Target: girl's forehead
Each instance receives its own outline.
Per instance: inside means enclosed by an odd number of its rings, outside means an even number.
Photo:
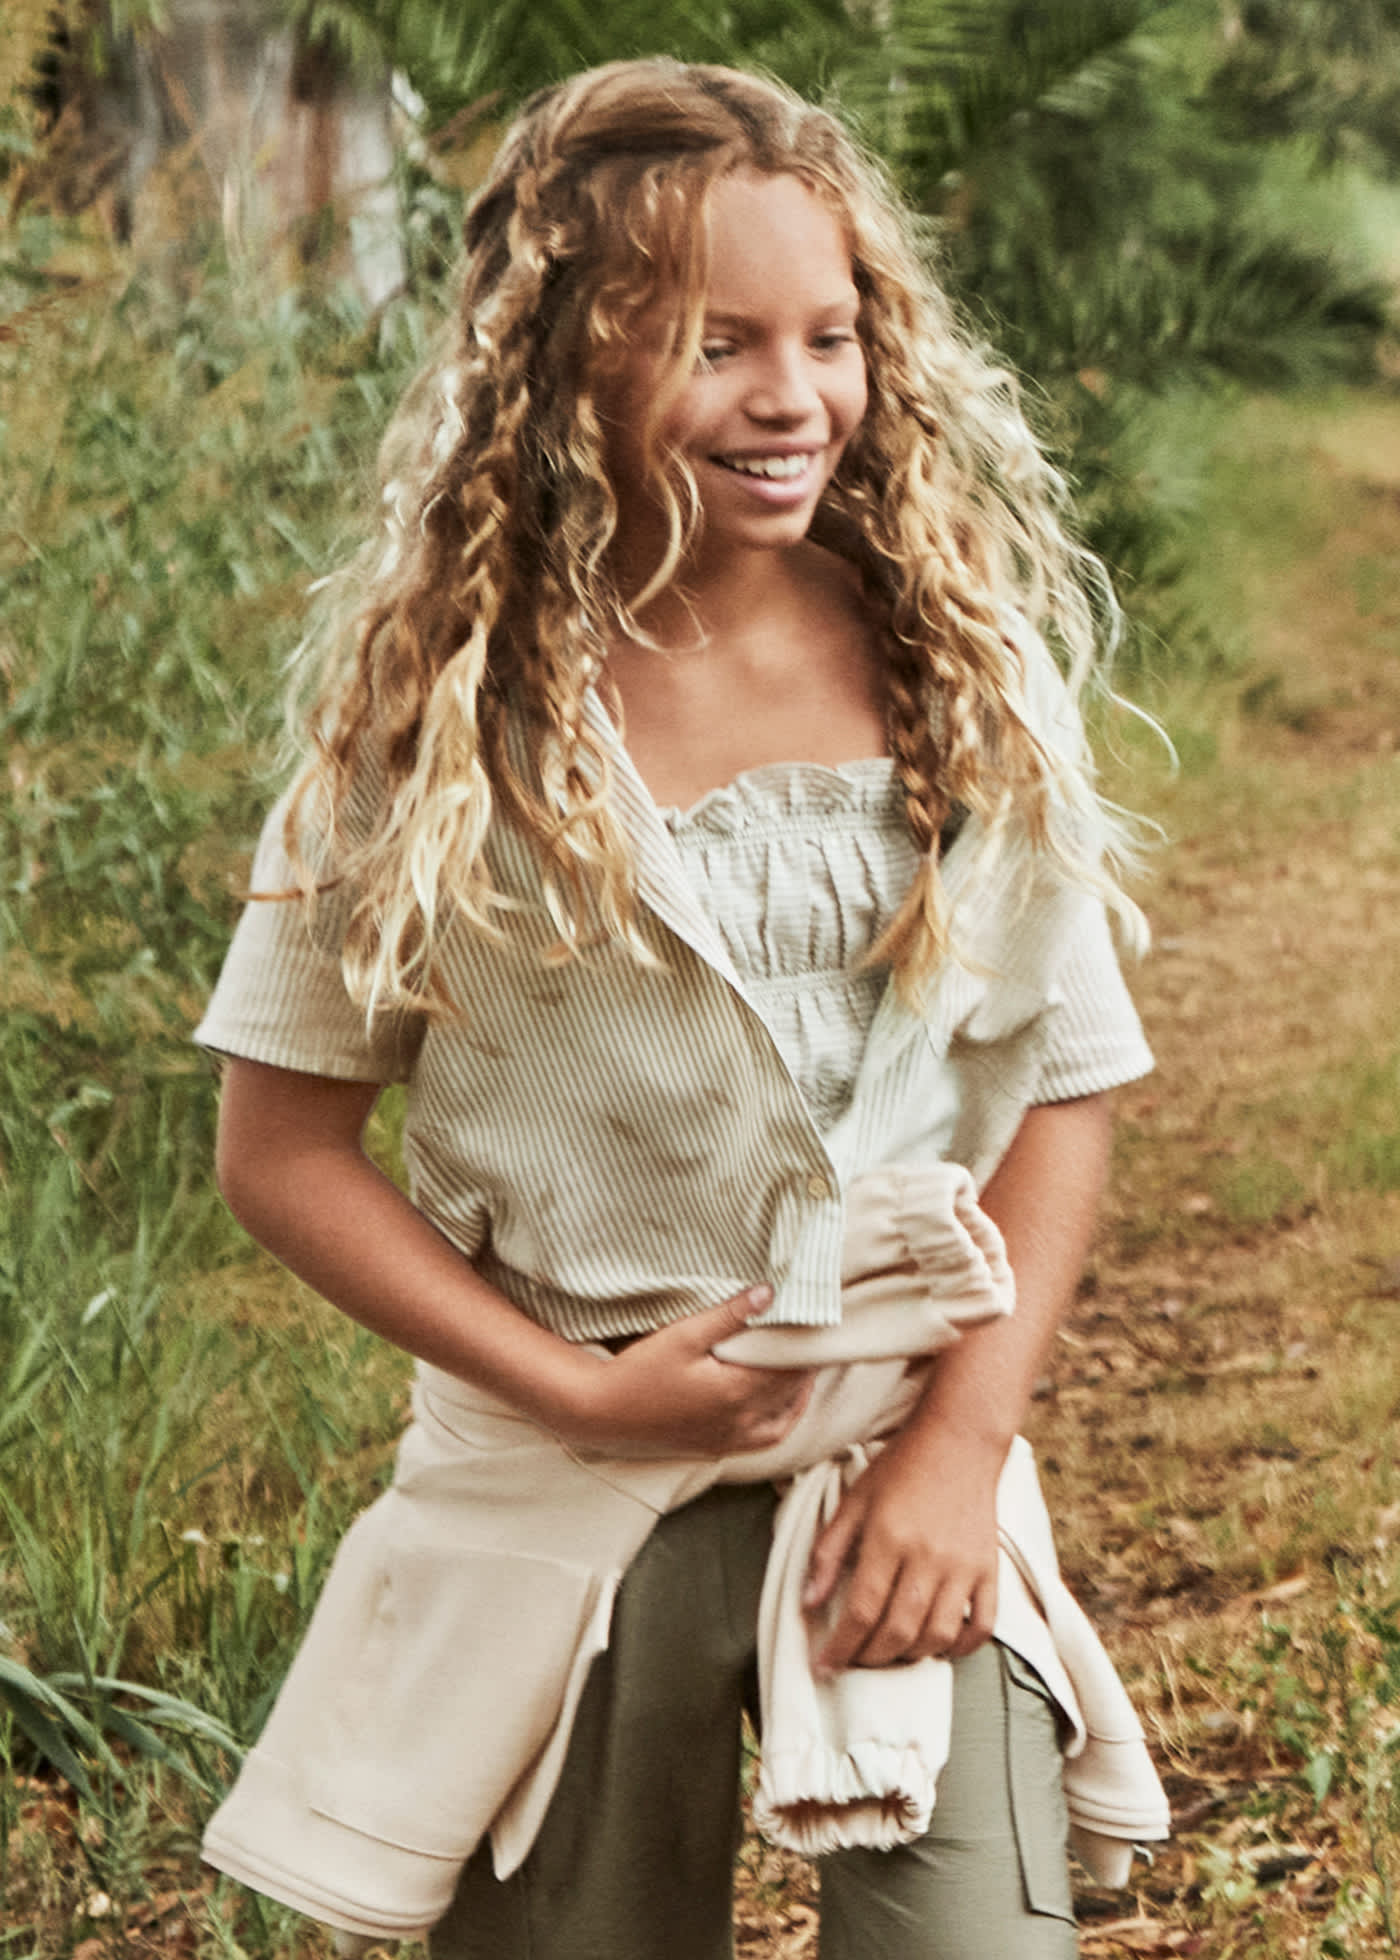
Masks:
[[[855,293],[849,228],[830,201],[793,173],[763,174],[746,169],[722,177],[712,185],[705,212],[708,270],[705,297],[707,305],[722,304],[728,294],[751,301],[780,291],[836,303]]]
[[[795,170],[762,170],[752,165],[742,164],[715,177],[706,187],[697,217],[710,237],[751,226],[786,228],[818,226],[835,229],[845,240],[850,230],[848,214],[833,190]]]

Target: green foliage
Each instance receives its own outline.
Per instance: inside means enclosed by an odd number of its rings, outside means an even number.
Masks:
[[[173,1731],[190,1740],[205,1743],[225,1755],[238,1755],[237,1745],[228,1730],[191,1703],[135,1683],[84,1674],[57,1675],[45,1679],[0,1654],[0,1697],[9,1705],[15,1721],[44,1759],[81,1795],[92,1799],[94,1791],[82,1756],[94,1757],[118,1784],[124,1780],[123,1767],[107,1740],[108,1735],[125,1744],[138,1760],[165,1766],[207,1793],[212,1785],[188,1754],[178,1754],[167,1744],[161,1731]]]
[[[7,977],[0,1053],[0,1212],[57,1177],[86,1230],[126,1244],[125,1167],[140,1163],[148,1189],[183,1216],[191,1179],[203,1186],[212,1118],[212,1077],[185,1039],[218,966],[233,905],[226,860],[209,839],[249,837],[265,792],[249,769],[249,751],[266,756],[276,727],[275,674],[312,573],[325,569],[366,473],[380,424],[420,348],[414,320],[370,327],[347,305],[311,310],[289,297],[264,318],[247,314],[217,269],[182,296],[138,282],[69,310],[55,335],[40,310],[21,311],[0,356],[0,513],[2,605],[0,722],[9,755],[10,795],[0,812],[0,949]]]
[[[785,73],[796,64],[812,79],[820,46],[838,45],[856,31],[851,14],[836,0],[734,0],[722,10],[691,0],[621,0],[603,10],[566,0],[542,7],[537,0],[499,0],[499,4],[451,4],[449,0],[289,0],[288,11],[308,39],[322,39],[364,69],[396,67],[405,73],[426,106],[430,127],[482,106],[497,114],[538,88],[585,67],[630,55],[664,52],[688,60],[731,62],[737,58],[769,63],[785,52]]]
[[[10,1242],[0,1301],[0,1545],[0,1868],[11,1777],[56,1772],[73,1790],[93,1881],[117,1897],[138,1895],[155,1845],[170,1831],[188,1852],[192,1818],[205,1814],[230,1777],[239,1749],[258,1733],[349,1517],[370,1496],[401,1393],[398,1362],[347,1322],[300,1328],[286,1307],[270,1327],[239,1312],[240,1270],[226,1264],[200,1294],[142,1204],[142,1167],[130,1164],[127,1181],[145,1254],[101,1253],[55,1229],[41,1205],[24,1243]]]
[[[357,1453],[392,1428],[400,1367],[349,1324],[313,1341],[235,1314],[244,1256],[210,1184],[215,1075],[188,1041],[236,911],[237,857],[256,831],[277,730],[275,671],[296,633],[307,580],[330,563],[358,502],[382,417],[420,356],[429,317],[406,301],[372,324],[345,301],[254,307],[217,259],[177,279],[95,280],[57,308],[43,294],[41,269],[54,228],[36,219],[2,241],[0,287],[13,310],[0,350],[0,707],[11,789],[0,816],[0,1753],[18,1774],[49,1767],[68,1779],[95,1834],[85,1854],[106,1889],[137,1886],[154,1830],[181,1832],[229,1776],[235,1743],[256,1734],[347,1518],[369,1493]],[[191,1310],[191,1274],[219,1274],[204,1310]]]
[[[1259,142],[1298,136],[1325,166],[1351,157],[1393,171],[1400,167],[1400,7],[1395,0],[1247,0],[1234,17],[1232,36],[1210,82],[1211,101],[1228,125],[1243,137]]]
[[[1189,4],[1169,8],[1071,8],[1083,36],[1053,81],[1017,55],[1014,6],[984,9],[984,32],[1001,19],[1000,88],[1008,113],[987,131],[970,126],[965,148],[895,149],[903,180],[924,208],[941,217],[949,276],[967,308],[1043,394],[1045,422],[1080,492],[1088,541],[1106,558],[1154,638],[1200,647],[1209,662],[1220,655],[1208,621],[1192,614],[1178,590],[1186,538],[1172,494],[1179,461],[1160,452],[1145,469],[1142,437],[1154,399],[1238,381],[1275,388],[1368,371],[1389,316],[1389,295],[1352,238],[1340,195],[1319,192],[1300,222],[1291,155],[1242,142],[1200,83],[1220,59],[1220,46]],[[1007,72],[1039,85],[1013,107]]]
[[[50,43],[54,17],[52,0],[9,0],[0,21],[0,177],[8,163],[32,154],[36,120],[31,91],[32,81]]]
[[[1043,379],[1086,367],[1101,368],[1118,380],[1156,388],[1185,374],[1227,373],[1264,386],[1293,382],[1331,366],[1363,363],[1385,319],[1384,290],[1337,251],[1334,209],[1313,232],[1294,209],[1267,212],[1260,194],[1272,165],[1269,154],[1234,143],[1193,95],[1189,60],[1197,46],[1136,36],[1092,60],[1067,85],[1041,96],[1000,132],[995,155],[975,157],[954,258],[960,276],[1027,370]]]
[[[847,44],[833,46],[833,73],[840,100],[891,163],[914,201],[932,212],[969,173],[976,175],[1026,117],[1042,109],[1059,108],[1096,118],[1102,93],[1121,63],[1133,61],[1139,31],[1164,9],[1160,0],[1068,0],[1052,9],[1025,4],[1025,0],[895,0],[891,7],[862,14]]]
[[[1350,1804],[1358,1815],[1370,1855],[1373,1902],[1390,1948],[1400,1946],[1397,1886],[1400,1882],[1400,1727],[1394,1714],[1400,1703],[1400,1602],[1392,1596],[1377,1599],[1340,1595],[1316,1639],[1303,1643],[1287,1625],[1266,1618],[1261,1632],[1256,1677],[1278,1741],[1295,1761],[1297,1777],[1316,1807]]]

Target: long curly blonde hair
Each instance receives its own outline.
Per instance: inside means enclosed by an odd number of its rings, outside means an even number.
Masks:
[[[1117,827],[1097,802],[1083,745],[1049,740],[1026,706],[1026,646],[1038,635],[1052,643],[1076,691],[1115,618],[1105,580],[1062,523],[1063,485],[1028,430],[1012,375],[980,353],[923,267],[892,188],[834,117],[771,81],[716,67],[652,59],[607,65],[535,95],[511,127],[469,216],[452,343],[409,395],[384,445],[384,531],[358,569],[354,618],[332,646],[312,718],[314,745],[289,807],[288,838],[307,890],[331,874],[354,894],[343,958],[350,986],[364,1005],[448,1006],[434,977],[433,948],[448,911],[488,934],[508,930],[508,906],[492,881],[486,840],[494,821],[513,823],[534,845],[565,958],[600,935],[623,938],[645,959],[632,854],[612,803],[608,732],[584,708],[616,633],[639,636],[638,610],[683,573],[703,512],[683,458],[659,445],[651,487],[668,518],[668,545],[640,591],[620,589],[612,548],[618,518],[598,400],[626,363],[643,314],[672,321],[657,393],[680,387],[700,343],[707,271],[706,196],[716,180],[736,170],[793,174],[836,212],[849,239],[870,400],[815,517],[812,534],[856,567],[883,642],[890,743],[919,864],[909,891],[872,952],[913,1003],[949,951],[938,839],[955,807],[976,813],[995,839],[1014,817],[1031,840],[1134,919],[1110,872]]]

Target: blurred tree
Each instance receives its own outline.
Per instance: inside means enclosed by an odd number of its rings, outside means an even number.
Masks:
[[[1224,119],[1242,136],[1262,140],[1298,136],[1314,147],[1318,160],[1327,165],[1347,158],[1392,172],[1400,168],[1400,0],[1246,0],[1228,7],[1224,28],[1225,54],[1210,80],[1210,97]]]
[[[35,93],[51,33],[51,8],[48,0],[11,0],[0,16],[0,161],[30,154],[36,119]]]
[[[1238,38],[1221,30],[1214,0],[1177,0],[1172,6],[1118,6],[1120,32],[1113,34],[1112,8],[1070,5],[1068,13],[1101,17],[1102,43],[963,149],[938,184],[934,151],[921,181],[924,200],[944,213],[949,269],[964,301],[1041,392],[1046,419],[1068,462],[1090,540],[1156,627],[1171,636],[1181,629],[1172,592],[1181,565],[1169,490],[1143,452],[1144,403],[1229,379],[1283,387],[1329,374],[1367,375],[1389,316],[1392,298],[1344,234],[1309,228],[1294,199],[1263,194],[1276,161],[1284,167],[1295,131],[1246,130],[1240,121],[1250,93],[1241,74],[1227,105],[1220,78],[1237,58]],[[984,16],[1000,11],[1010,40],[1034,7],[989,0]],[[1164,462],[1180,484],[1195,464],[1179,451]],[[1176,419],[1184,444],[1200,421],[1186,408]],[[1192,621],[1190,633],[1209,636],[1209,623]]]
[[[188,231],[193,207],[218,210],[232,247],[263,263],[281,255],[292,278],[313,267],[328,277],[349,276],[373,304],[398,287],[404,270],[393,178],[395,155],[386,64],[352,56],[343,39],[279,0],[69,0],[49,10],[47,42],[35,65],[30,97],[48,129],[41,151],[13,185],[12,203],[41,201],[64,211],[100,207],[115,237]]]

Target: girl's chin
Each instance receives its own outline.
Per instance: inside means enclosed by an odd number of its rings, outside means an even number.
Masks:
[[[781,521],[739,526],[717,524],[707,530],[697,544],[689,559],[688,569],[691,577],[721,574],[741,560],[758,560],[767,555],[781,556],[802,543],[810,530],[811,512],[804,511],[785,516]]]
[[[716,544],[726,539],[738,544],[759,546],[791,542],[806,535],[815,514],[825,482],[814,471],[796,493],[786,484],[763,484],[762,489],[752,489],[746,481],[729,476],[727,481],[716,483],[714,470],[702,487],[706,541]]]
[[[737,501],[724,493],[704,496],[701,529],[685,561],[690,575],[723,571],[730,556],[786,550],[803,541],[809,532],[820,500],[820,488],[797,499],[783,502],[747,498]],[[615,558],[640,582],[655,569],[666,552],[665,524],[660,512],[652,510],[640,521],[628,525],[619,537]]]
[[[707,532],[716,542],[729,537],[736,542],[750,542],[757,545],[772,544],[799,539],[807,534],[816,512],[818,498],[809,496],[797,504],[785,507],[738,513],[730,511],[707,513]]]

